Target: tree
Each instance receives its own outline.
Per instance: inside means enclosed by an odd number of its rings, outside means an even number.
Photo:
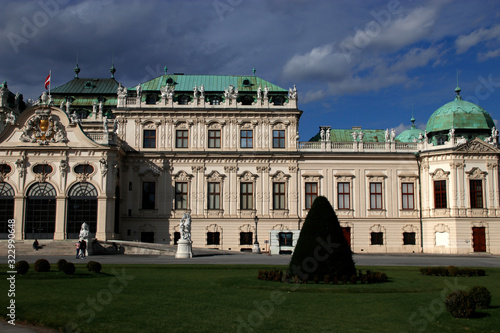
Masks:
[[[315,199],[304,223],[292,257],[289,266],[289,270],[292,275],[298,275],[299,279],[311,281],[315,278],[323,279],[326,274],[331,278],[349,278],[357,273],[355,267],[352,257],[352,253],[344,236],[337,217],[331,205],[326,197],[320,196]]]

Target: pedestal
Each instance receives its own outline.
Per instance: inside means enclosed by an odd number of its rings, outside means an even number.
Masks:
[[[257,242],[255,243],[254,243],[252,251],[252,253],[256,253],[259,254],[261,253],[260,246],[258,242]]]
[[[177,251],[175,255],[175,258],[192,258],[193,254],[192,253],[192,242],[184,239],[179,239],[178,242],[178,247]]]

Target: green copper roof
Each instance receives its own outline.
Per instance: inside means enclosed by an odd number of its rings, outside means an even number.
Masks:
[[[142,89],[146,91],[158,91],[167,84],[167,80],[171,79],[176,91],[192,91],[196,85],[199,89],[202,84],[206,92],[223,92],[230,84],[237,88],[239,92],[252,91],[256,91],[260,85],[263,94],[263,91],[266,85],[270,92],[287,92],[287,90],[282,88],[262,79],[251,75],[247,76],[213,75],[174,75],[163,75],[141,84]]]
[[[76,78],[60,86],[51,89],[51,94],[65,94],[72,95],[77,94],[94,95],[98,95],[115,94],[115,96],[117,92],[118,82],[114,79],[110,79]]]
[[[410,128],[410,129],[404,131],[397,136],[396,137],[396,141],[403,142],[414,142],[415,140],[419,140],[419,138],[424,136],[424,131],[416,128],[415,123],[414,125],[415,120],[412,116],[411,120],[412,124]]]
[[[456,91],[457,95],[454,101],[448,103],[436,110],[429,119],[425,130],[429,133],[441,131],[450,130],[452,126],[457,130],[462,129],[472,129],[489,130],[495,125],[490,115],[482,108],[470,102],[462,100],[460,93],[460,89],[457,87]]]
[[[96,96],[93,98],[89,96],[78,96],[80,97],[74,99],[71,103],[71,107],[80,106],[92,106],[96,102],[99,106],[99,101]],[[103,105],[106,106],[112,106],[116,107],[117,103],[117,97],[113,97],[115,98],[104,98],[103,101]],[[59,97],[53,97],[53,105],[59,107],[61,103],[61,102],[66,103],[66,97],[62,97],[58,96]]]
[[[359,133],[360,131],[364,133],[363,142],[385,142],[385,130],[363,129],[330,129],[330,141],[335,142],[353,142],[353,138],[351,133],[355,132]],[[319,133],[308,141],[320,141],[320,133]]]

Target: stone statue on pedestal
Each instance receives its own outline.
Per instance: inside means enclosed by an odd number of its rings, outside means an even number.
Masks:
[[[191,228],[191,218],[189,213],[184,213],[182,218],[180,221],[180,229],[181,237],[178,241],[178,248],[174,258],[192,258],[193,254],[192,253]]]

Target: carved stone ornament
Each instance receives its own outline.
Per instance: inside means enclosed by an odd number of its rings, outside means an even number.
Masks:
[[[65,160],[61,160],[60,163],[59,168],[62,176],[65,177],[69,169],[69,165],[67,161]]]
[[[253,174],[247,171],[240,175],[239,176],[241,181],[251,182],[256,180],[257,176],[258,175],[253,175]]]
[[[193,175],[190,175],[188,174],[184,171],[180,171],[173,177],[174,179],[174,181],[183,182],[190,182],[193,177]]]
[[[448,226],[444,224],[440,223],[442,224],[439,224],[434,227],[434,231],[437,232],[441,232],[439,233],[445,232],[449,232],[450,230]]]
[[[249,224],[245,224],[241,226],[240,225],[239,230],[241,232],[254,232],[254,227]]]
[[[282,224],[277,224],[273,226],[272,229],[273,230],[280,230],[280,231],[284,230],[288,230],[290,229],[286,226]]]
[[[257,166],[256,168],[257,172],[264,173],[262,172],[267,173],[270,171],[270,167],[268,166]]]
[[[275,175],[272,176],[272,180],[275,182],[287,182],[290,177],[289,175],[285,175],[282,171],[277,171]]]
[[[461,152],[476,153],[481,152],[494,153],[498,153],[498,149],[493,148],[492,146],[485,143],[481,140],[477,139],[473,139],[475,140],[470,141],[463,145],[458,147],[459,148],[454,151]]]
[[[408,224],[406,225],[402,228],[403,232],[415,232],[415,234],[418,230],[419,229],[415,226],[411,224]]]
[[[466,173],[470,179],[485,179],[485,177],[487,173],[482,171],[478,168],[474,168],[469,171],[466,172]]]
[[[235,172],[237,171],[237,167],[235,166],[224,166],[224,170],[226,173]]]
[[[435,172],[431,173],[430,174],[433,180],[444,180],[448,179],[448,175],[450,174],[449,170],[448,173],[441,169],[437,169]]]
[[[63,125],[55,117],[50,115],[50,110],[37,112],[37,114],[28,120],[22,129],[22,134],[20,137],[20,141],[25,142],[37,143],[41,145],[47,145],[50,143],[64,143],[68,142],[67,135]]]
[[[108,171],[108,164],[107,160],[104,157],[99,160],[99,161],[101,165],[101,172],[102,176],[106,176],[106,175]]]
[[[224,177],[225,176],[221,175],[216,171],[212,171],[208,176],[207,174],[207,180],[210,181],[216,182],[218,181],[222,181]]]
[[[385,227],[384,227],[379,224],[376,224],[370,227],[370,232],[383,232],[385,231]]]

